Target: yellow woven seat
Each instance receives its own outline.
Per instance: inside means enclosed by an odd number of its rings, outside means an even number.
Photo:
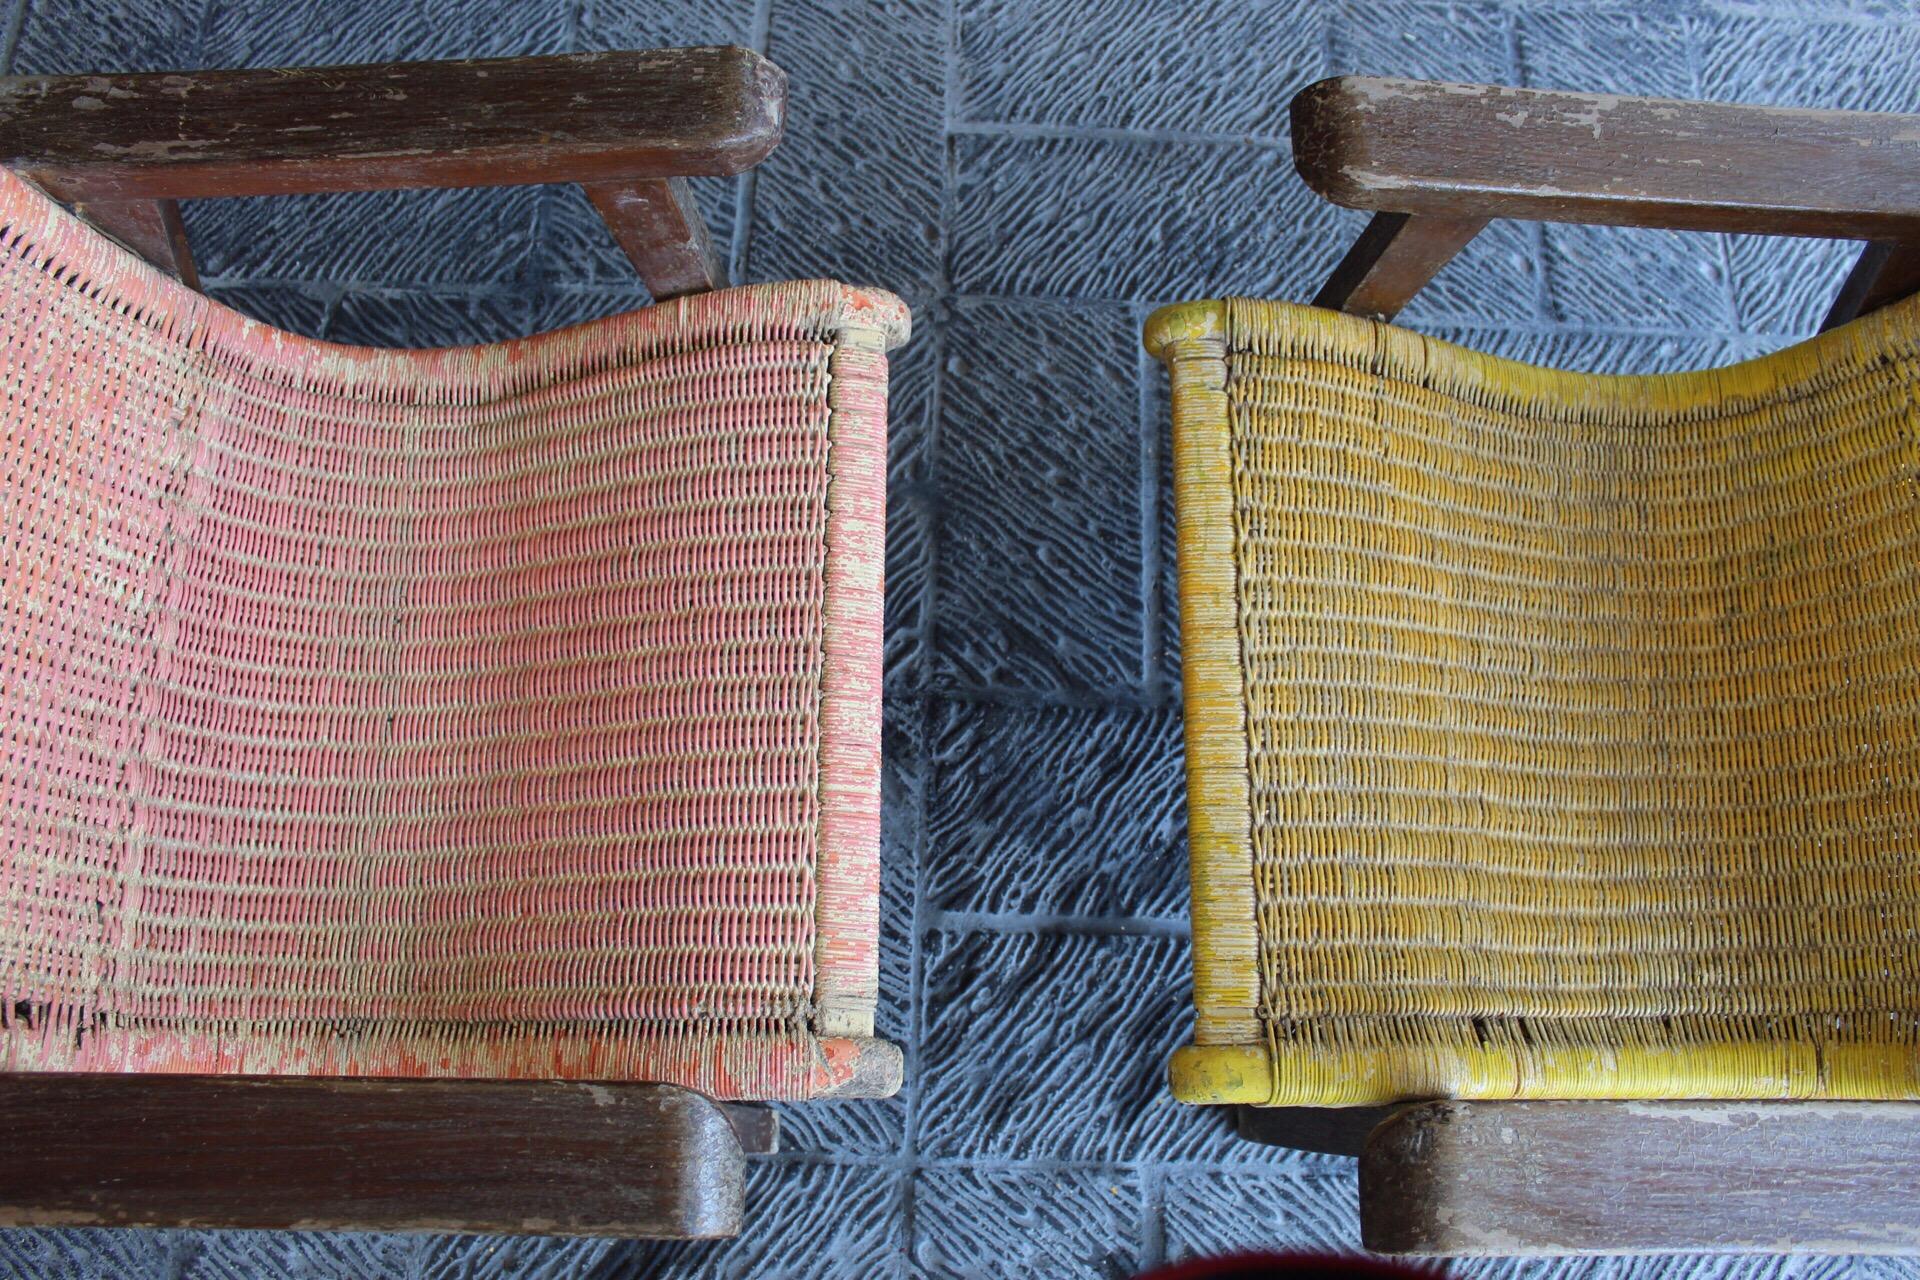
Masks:
[[[1902,303],[1781,353],[1726,369],[1642,378],[1561,373],[1494,358],[1387,325],[1309,307],[1231,300],[1170,307],[1149,321],[1148,344],[1172,369],[1194,902],[1197,1042],[1175,1056],[1174,1091],[1188,1102],[1357,1105],[1415,1098],[1912,1098],[1920,1095],[1920,680],[1920,300]]]

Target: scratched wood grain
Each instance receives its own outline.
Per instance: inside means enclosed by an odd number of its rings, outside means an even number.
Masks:
[[[1362,1235],[1367,1248],[1386,1254],[1529,1255],[1672,1251],[1920,1254],[1920,1103],[1589,1102],[1444,1103],[1412,1106],[1387,1119],[1370,1137],[1360,1163]]]
[[[1359,209],[1464,218],[1506,218],[1877,240],[1920,240],[1920,115],[1783,108],[1350,76],[1320,81],[1297,95],[1290,111],[1296,168],[1313,189],[1335,203]]]
[[[687,1239],[731,1235],[740,1228],[744,1163],[734,1124],[720,1107],[692,1091],[662,1085],[607,1085],[535,1081],[403,1080],[72,1074],[0,1074],[0,1226],[157,1226],[558,1234]],[[772,1132],[763,1125],[749,1138],[765,1146]]]
[[[362,66],[0,78],[0,164],[15,169],[61,200],[130,200],[564,182],[600,182],[737,173],[762,159],[782,136],[786,76],[760,55],[741,48],[699,48]]]

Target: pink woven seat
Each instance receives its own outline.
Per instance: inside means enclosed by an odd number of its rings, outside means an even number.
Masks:
[[[727,1099],[891,1092],[898,1053],[874,1038],[886,350],[906,337],[906,311],[894,298],[825,282],[733,289],[499,346],[408,353],[307,341],[251,321],[158,274],[0,171],[0,959],[0,1069],[647,1079],[684,1084]]]

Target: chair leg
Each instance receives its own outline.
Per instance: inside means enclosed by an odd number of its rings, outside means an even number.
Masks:
[[[1257,1143],[1308,1152],[1346,1156],[1359,1156],[1371,1131],[1398,1108],[1392,1107],[1267,1107],[1241,1106],[1236,1108],[1236,1129],[1240,1137]]]
[[[771,1154],[777,1151],[780,1130],[778,1114],[765,1104],[751,1103],[725,1103],[720,1106],[732,1125],[737,1139],[744,1154],[753,1155]]]
[[[728,287],[727,269],[715,251],[686,179],[676,178],[617,183],[586,184],[585,191],[623,251],[628,255],[656,302]]]
[[[1486,225],[1487,219],[1382,212],[1376,213],[1314,300],[1314,305],[1389,321]]]
[[[177,202],[173,200],[121,200],[117,201],[89,201],[74,205],[75,213],[151,264],[174,276],[191,288],[199,288],[197,272]]]
[[[1389,1254],[1530,1256],[1661,1251],[1861,1253],[1920,1253],[1920,1198],[1913,1193],[1913,1169],[1920,1164],[1920,1103],[1710,1102],[1434,1102],[1406,1108],[1383,1123],[1368,1140],[1359,1167],[1362,1241],[1369,1250]]]
[[[1820,327],[1823,332],[1920,291],[1920,244],[1893,242],[1868,242],[1862,249]]]
[[[0,1225],[156,1226],[560,1234],[703,1239],[736,1234],[741,1220],[744,1160],[734,1126],[721,1106],[692,1091],[671,1086],[520,1081],[326,1079],[140,1075],[22,1074],[0,1076],[0,1131],[8,1135],[0,1169]]]

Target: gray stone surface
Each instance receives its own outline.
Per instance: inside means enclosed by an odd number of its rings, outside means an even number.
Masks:
[[[697,184],[703,209],[742,280],[834,275],[899,291],[915,309],[916,339],[894,358],[881,1030],[905,1046],[908,1084],[898,1099],[785,1109],[785,1149],[753,1166],[749,1230],[735,1242],[678,1246],[580,1241],[178,1232],[0,1231],[0,1277],[257,1277],[1124,1276],[1145,1265],[1243,1246],[1353,1248],[1357,1236],[1350,1162],[1240,1143],[1223,1114],[1176,1107],[1163,1089],[1164,1058],[1190,1027],[1174,555],[1163,374],[1138,350],[1138,326],[1154,304],[1223,291],[1309,296],[1363,220],[1317,201],[1291,173],[1285,102],[1313,78],[1354,71],[1824,106],[1920,110],[1919,0],[0,0],[0,64],[25,72],[259,65],[727,42],[763,48],[793,76],[788,141],[753,175]],[[577,191],[547,190],[198,203],[186,211],[212,294],[254,316],[341,342],[415,346],[500,339],[644,305],[645,294]],[[1495,226],[1441,275],[1405,318],[1426,331],[1523,359],[1610,372],[1724,364],[1809,333],[1852,253],[1833,243]],[[1460,1276],[1888,1279],[1917,1273],[1903,1260],[1616,1260],[1458,1265]]]

